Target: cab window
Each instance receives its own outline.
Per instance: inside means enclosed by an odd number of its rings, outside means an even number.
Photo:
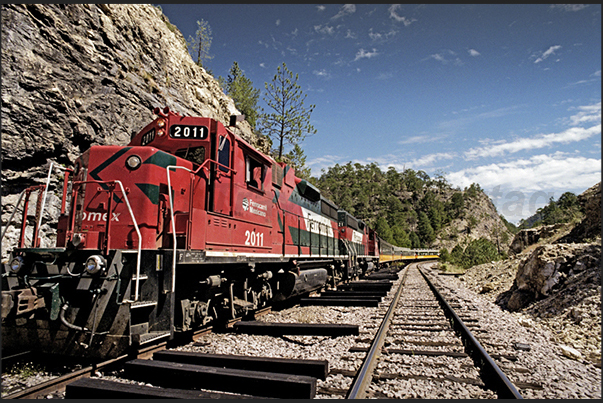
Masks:
[[[245,179],[248,186],[261,190],[263,190],[263,184],[265,173],[265,168],[263,164],[249,156],[246,156],[246,175]]]
[[[178,157],[183,158],[196,164],[201,165],[205,160],[205,147],[188,147],[190,148],[180,149],[175,152],[175,155]]]
[[[229,139],[223,136],[220,136],[220,139],[218,153],[218,163],[220,164],[219,169],[224,172],[229,172],[230,150],[230,143]]]

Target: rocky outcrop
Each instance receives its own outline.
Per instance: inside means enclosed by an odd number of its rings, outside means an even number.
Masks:
[[[498,249],[501,252],[507,253],[513,237],[498,213],[495,206],[490,198],[483,191],[477,191],[470,197],[465,197],[464,207],[461,215],[450,222],[440,231],[433,244],[432,247],[438,249],[446,248],[450,252],[458,244],[465,245],[469,244],[472,240],[483,238],[490,240]],[[451,198],[453,193],[449,193]]]
[[[505,309],[519,311],[518,315],[526,315],[533,319],[532,323],[547,327],[553,331],[558,341],[580,352],[583,357],[600,366],[601,360],[601,275],[600,262],[601,246],[600,241],[588,244],[552,244],[538,246],[533,251],[515,255],[508,259],[472,267],[460,278],[465,286],[493,301]]]
[[[539,227],[520,230],[515,236],[509,248],[510,251],[514,253],[519,253],[529,246],[536,244],[542,239],[548,238],[554,235],[558,229],[562,228],[563,224],[556,224],[554,225],[541,226]]]
[[[184,37],[155,6],[136,4],[2,4],[2,64],[2,226],[10,225],[2,244],[3,258],[14,243],[17,231],[8,220],[20,192],[27,187],[45,181],[50,161],[68,167],[82,151],[96,144],[127,144],[132,136],[153,119],[152,108],[165,106],[184,115],[213,117],[228,125],[230,115],[239,114],[231,98],[225,95],[216,80],[193,62],[186,48]],[[45,239],[53,236],[53,230],[45,224],[56,220],[58,200],[54,193],[59,183],[52,181],[47,203],[50,207],[43,219],[42,233]],[[265,152],[265,145],[255,136],[246,122],[239,122],[236,132]],[[50,246],[53,240],[42,240]]]
[[[576,278],[585,276],[589,279],[598,274],[600,280],[600,264],[601,246],[596,244],[560,244],[556,245],[544,245],[537,248],[523,260],[519,263],[514,283],[510,290],[501,294],[497,300],[500,305],[509,310],[514,311],[520,310],[533,301],[540,300],[550,296],[556,291],[564,287],[569,280],[575,281]]]
[[[583,242],[590,240],[593,240],[601,236],[601,182],[588,189],[577,197],[578,200],[584,212],[584,217],[580,223],[567,235],[556,242],[560,243]]]

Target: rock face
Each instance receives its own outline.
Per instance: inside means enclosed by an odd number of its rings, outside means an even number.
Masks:
[[[510,251],[514,253],[519,253],[529,246],[537,243],[541,238],[543,239],[552,236],[556,230],[560,229],[564,225],[548,225],[535,228],[524,229],[518,232],[515,236],[509,248]]]
[[[508,252],[513,237],[502,220],[490,198],[483,191],[479,191],[474,193],[472,197],[465,198],[465,202],[462,215],[452,221],[444,227],[437,237],[432,247],[438,249],[445,248],[450,252],[456,244],[466,245],[473,240],[481,238],[485,238],[489,240],[498,247],[500,252]]]
[[[530,315],[538,323],[548,327],[554,331],[560,343],[567,344],[563,354],[576,358],[574,350],[600,367],[601,359],[601,262],[600,183],[577,197],[584,207],[585,216],[582,221],[573,227],[561,226],[547,226],[525,231],[523,235],[518,234],[512,245],[517,252],[508,259],[472,267],[461,278],[465,285],[491,299],[504,309]],[[571,243],[575,240],[589,241],[580,243]]]
[[[86,4],[2,4],[2,83],[2,226],[6,226],[19,193],[28,186],[45,182],[50,161],[69,167],[79,154],[95,144],[127,144],[130,138],[153,119],[152,108],[165,106],[184,115],[212,117],[228,125],[230,115],[239,114],[231,98],[225,95],[216,80],[193,62],[186,48],[184,37],[167,19],[158,8],[149,5],[127,4],[91,5]],[[46,224],[56,219],[60,202],[54,194],[58,183],[52,181],[42,226],[43,244],[52,245],[53,230]],[[235,132],[264,152],[266,146],[252,132],[247,122],[240,122]],[[2,242],[2,257],[16,243],[17,230],[9,223],[7,233]]]
[[[579,195],[577,199],[584,211],[584,218],[569,234],[558,241],[559,243],[578,242],[584,242],[601,236],[601,184],[600,182]]]
[[[553,294],[557,290],[561,289],[570,280],[574,281],[579,277],[586,277],[593,280],[598,275],[600,284],[600,264],[601,246],[596,244],[560,244],[556,245],[544,245],[537,248],[519,264],[514,283],[509,291],[502,293],[497,302],[512,311],[520,310],[533,301],[545,298]]]

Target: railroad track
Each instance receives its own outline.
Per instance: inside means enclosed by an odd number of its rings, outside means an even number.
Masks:
[[[68,398],[122,398],[126,397],[147,398],[247,398],[251,397],[296,398],[351,398],[438,397],[432,391],[459,388],[464,390],[467,398],[521,397],[503,374],[503,381],[494,381],[500,370],[487,369],[491,360],[477,355],[478,343],[469,336],[457,337],[454,329],[474,327],[475,323],[464,311],[449,319],[442,311],[441,305],[452,307],[457,303],[439,302],[415,264],[406,268],[400,276],[393,271],[374,275],[365,281],[352,282],[338,289],[300,300],[300,306],[284,311],[279,322],[253,320],[230,323],[231,329],[202,335],[187,348],[165,351],[164,345],[145,352],[139,357],[120,357],[122,368],[119,377],[89,378],[101,368],[87,368],[88,374],[62,381]],[[285,345],[282,357],[257,353],[258,343],[267,346]],[[341,346],[341,357],[319,351],[325,345]],[[321,320],[317,311],[335,313],[337,318],[350,318],[351,324],[338,319]],[[297,323],[294,317],[303,313],[304,317]],[[341,367],[342,359],[350,364],[348,368]],[[218,339],[225,349],[217,351]],[[462,325],[461,316],[469,325]],[[47,389],[36,396],[48,393]],[[333,387],[333,379],[339,383]]]
[[[366,352],[366,358],[358,371],[347,395],[349,399],[375,397],[418,398],[434,398],[450,396],[444,389],[458,390],[458,384],[463,384],[463,398],[521,398],[520,394],[469,330],[475,323],[466,324],[454,310],[452,303],[447,302],[426,274],[415,264],[406,269],[400,286],[370,347],[359,347],[350,351]]]
[[[59,396],[65,393],[68,385],[80,380],[80,384],[90,384],[96,382],[85,380],[103,372],[116,371],[124,367],[126,363],[134,359],[150,359],[156,353],[183,342],[177,341],[173,343],[162,341],[124,355],[108,360],[92,363],[87,363],[82,367],[81,365],[76,369],[63,374],[55,376],[45,381],[21,389],[15,392],[2,396],[3,399],[34,399]],[[11,366],[22,356],[30,360],[33,366],[37,366],[36,358],[32,356],[31,352],[24,352],[9,357],[3,358],[3,369],[7,369],[7,365]],[[197,330],[190,335],[190,339],[193,342],[198,338],[212,331],[212,326]],[[258,318],[270,311],[270,307],[259,310],[254,313],[254,317]],[[229,321],[225,326],[231,326],[236,321]]]

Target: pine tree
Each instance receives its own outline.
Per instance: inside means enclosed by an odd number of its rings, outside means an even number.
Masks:
[[[278,160],[282,159],[284,146],[288,144],[296,145],[302,142],[307,135],[315,134],[317,132],[310,123],[310,116],[316,105],[311,105],[307,110],[304,106],[304,101],[307,95],[303,95],[300,87],[297,83],[298,79],[298,75],[289,71],[284,63],[277,68],[277,73],[274,77],[271,83],[265,83],[266,93],[264,100],[266,103],[274,112],[260,114],[262,132],[268,135],[278,141]]]
[[[305,165],[306,157],[304,154],[303,149],[296,143],[293,148],[290,152],[285,155],[285,160],[286,158],[288,164],[292,166],[295,170],[295,175],[300,178],[305,179],[309,179],[311,174],[311,169]]]
[[[423,244],[427,246],[431,244],[435,239],[435,232],[432,227],[428,216],[423,212],[419,212],[418,229],[418,234],[419,238]]]
[[[195,37],[189,36],[189,40],[187,41],[187,45],[190,50],[197,58],[196,63],[203,68],[204,61],[212,59],[214,57],[209,55],[209,50],[211,46],[212,39],[211,35],[212,33],[211,28],[208,22],[203,20],[197,21],[198,30],[195,33]]]
[[[226,93],[233,99],[238,110],[245,115],[247,121],[254,130],[258,116],[258,105],[257,105],[260,93],[260,89],[255,89],[251,80],[244,75],[236,60],[231,68],[225,84]]]

